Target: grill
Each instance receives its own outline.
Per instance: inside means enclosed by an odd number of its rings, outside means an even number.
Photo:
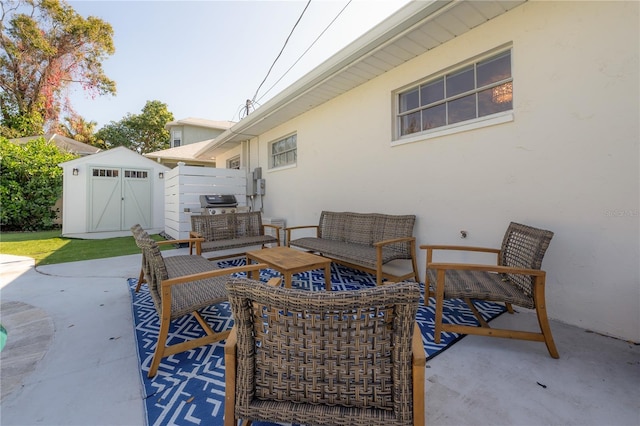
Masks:
[[[210,195],[199,195],[202,210],[202,214],[214,214],[235,213],[237,210],[237,201],[234,195],[225,195],[214,194]]]

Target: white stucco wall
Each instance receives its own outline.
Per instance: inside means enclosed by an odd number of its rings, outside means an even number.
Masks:
[[[638,2],[530,2],[340,97],[251,141],[249,169],[261,166],[268,190],[263,200],[266,215],[286,218],[288,226],[316,224],[321,210],[417,214],[415,234],[419,243],[450,243],[498,247],[510,220],[555,231],[543,265],[547,275],[547,305],[551,317],[567,323],[628,340],[640,341],[639,141]],[[513,43],[514,122],[392,147],[392,91],[506,43]],[[268,171],[268,142],[284,136],[297,131],[298,166],[278,171]],[[424,251],[420,251],[418,260],[424,280]],[[460,240],[460,230],[468,231],[468,239]]]
[[[153,225],[150,231],[158,232],[164,230],[164,180],[159,178],[159,172],[168,173],[169,168],[123,147],[119,147],[88,156],[79,158],[62,164],[63,172],[63,203],[62,236],[74,236],[90,232],[89,205],[89,186],[90,182],[89,171],[92,167],[119,168],[124,168],[128,167],[148,170],[150,173],[152,197],[152,217]],[[73,175],[73,168],[79,168],[78,176]]]
[[[236,147],[216,156],[216,167],[221,168],[226,168],[228,160],[237,156],[241,154],[243,145],[241,144]],[[241,155],[241,168],[244,168],[246,166],[242,162],[243,159]]]

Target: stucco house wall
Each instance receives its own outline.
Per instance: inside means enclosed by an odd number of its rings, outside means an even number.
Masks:
[[[639,149],[638,2],[528,2],[324,104],[251,140],[247,150],[248,168],[261,167],[268,186],[263,201],[267,215],[286,218],[288,226],[316,224],[322,210],[417,214],[417,244],[442,243],[498,247],[510,220],[555,231],[542,267],[547,271],[547,305],[550,317],[598,332],[638,342],[640,338]],[[393,91],[495,48],[512,43],[513,122],[431,138],[413,138],[411,143],[392,146]],[[297,134],[297,165],[279,170],[268,170],[268,144],[293,132]],[[451,254],[449,260],[483,260]],[[419,252],[419,262],[424,280],[424,251]],[[468,231],[467,239],[460,240],[460,230]]]
[[[241,162],[241,168],[244,168],[246,163],[251,160],[246,155],[242,155],[244,145],[240,145],[216,156],[216,167],[223,168],[227,168],[227,161],[233,158],[240,156]]]

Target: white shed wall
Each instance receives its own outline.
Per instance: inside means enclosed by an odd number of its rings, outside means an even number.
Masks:
[[[285,218],[288,226],[316,224],[322,210],[417,214],[415,234],[419,244],[448,243],[498,247],[510,220],[548,229],[556,232],[542,266],[547,272],[547,303],[550,316],[564,322],[628,340],[640,341],[639,143],[638,2],[529,2],[351,91],[251,141],[249,169],[262,166],[268,189],[263,201],[269,215]],[[392,91],[506,43],[513,43],[514,122],[392,147]],[[267,143],[297,131],[298,166],[269,172]],[[419,260],[424,280],[424,251],[419,252]],[[468,239],[460,241],[460,230],[468,230]]]
[[[62,235],[67,237],[90,233],[89,204],[88,198],[90,181],[89,170],[93,167],[116,168],[130,168],[148,169],[151,175],[152,207],[152,232],[158,232],[162,230],[164,225],[164,186],[163,181],[159,176],[160,171],[165,174],[169,169],[165,166],[148,159],[124,147],[120,147],[66,162],[60,165],[63,169],[63,200]],[[73,168],[78,168],[78,176],[73,175]]]

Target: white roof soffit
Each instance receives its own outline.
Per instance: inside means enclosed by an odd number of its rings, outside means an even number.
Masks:
[[[261,134],[350,90],[502,14],[525,2],[527,0],[485,0],[481,1],[441,0],[412,1],[385,20],[268,101],[196,153],[197,157],[210,157],[218,155],[236,146],[241,142]]]

